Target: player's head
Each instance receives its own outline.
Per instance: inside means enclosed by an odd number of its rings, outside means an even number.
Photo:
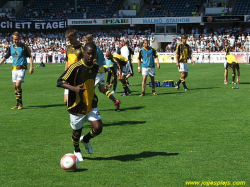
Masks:
[[[124,45],[129,46],[129,41],[127,39],[124,43]]]
[[[89,42],[93,42],[93,36],[89,34],[87,35],[86,35],[84,39],[85,43]]]
[[[87,64],[92,64],[94,59],[95,59],[96,53],[96,45],[92,42],[88,42],[84,47],[84,62]]]
[[[107,51],[105,57],[106,55],[106,58],[110,60],[111,59],[113,58],[113,54],[112,56],[111,51]]]
[[[149,46],[149,41],[145,39],[144,41],[143,39],[143,46],[144,48],[148,48]]]
[[[19,32],[15,31],[12,35],[13,40],[14,44],[18,44],[19,42],[19,37],[20,39]]]
[[[181,38],[182,39],[182,43],[186,43],[187,39],[187,36],[186,35],[182,35]]]
[[[71,28],[67,30],[65,34],[65,38],[68,39],[66,40],[70,42],[70,44],[74,45],[78,44],[77,37],[77,31],[74,29]]]

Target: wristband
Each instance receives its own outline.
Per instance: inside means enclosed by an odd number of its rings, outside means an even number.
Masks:
[[[138,67],[138,71],[139,70],[142,68]]]

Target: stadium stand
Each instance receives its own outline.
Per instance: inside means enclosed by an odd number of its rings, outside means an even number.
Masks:
[[[236,4],[234,8],[233,15],[249,15],[250,13],[250,1],[248,0],[237,0]]]
[[[198,13],[201,5],[202,5],[201,1],[193,0],[188,0],[190,1],[184,0],[173,1],[171,0],[152,0],[148,6],[144,17],[163,17],[168,16],[166,17],[190,16],[196,16],[196,13]]]
[[[53,20],[77,19],[99,18],[110,17],[112,17],[115,12],[119,6],[121,4],[122,0],[111,1],[107,1],[95,0],[97,1],[85,0],[77,1],[77,11],[75,11],[75,0],[57,0],[53,1],[47,0],[34,0],[32,1],[32,5],[29,9],[29,6],[18,19],[21,20],[26,19],[30,20],[34,19]]]

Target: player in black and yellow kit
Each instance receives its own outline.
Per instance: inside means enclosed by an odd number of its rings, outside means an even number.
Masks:
[[[232,84],[236,84],[236,83],[239,84],[240,70],[239,65],[234,55],[230,54],[228,55],[226,55],[227,63],[226,62],[224,77],[225,77],[224,82],[224,84],[228,84],[228,69],[231,68],[232,68]],[[235,83],[235,81],[236,69],[237,71],[237,80]]]
[[[29,47],[25,44],[20,42],[20,37],[18,32],[17,31],[12,34],[13,42],[14,42],[10,47],[7,52],[7,53],[2,59],[0,62],[0,66],[7,59],[11,56],[13,57],[12,70],[12,80],[14,84],[15,94],[17,104],[13,107],[10,109],[23,109],[22,94],[22,88],[21,86],[24,81],[25,75],[27,69],[28,61],[27,63],[27,58],[29,58],[30,62],[30,66],[29,73],[32,74],[33,72],[33,61]]]
[[[115,110],[117,111],[119,109],[121,102],[122,101],[120,101],[114,97],[114,96],[109,90],[105,88],[105,73],[104,66],[106,62],[102,51],[101,50],[98,46],[96,46],[97,48],[96,58],[94,60],[99,66],[98,74],[97,74],[95,82],[95,85],[98,86],[99,91],[104,94],[112,101],[113,101],[116,108]],[[91,42],[93,42],[93,38],[91,34],[90,36],[89,34],[85,36],[84,40],[86,43]]]
[[[178,67],[179,71],[181,74],[181,76],[179,80],[176,84],[176,88],[179,89],[180,89],[180,84],[181,82],[183,86],[185,91],[189,91],[189,90],[186,85],[185,79],[187,78],[188,74],[188,67],[187,60],[190,58],[194,66],[194,62],[191,57],[191,49],[189,45],[187,43],[186,45],[187,37],[186,35],[182,35],[181,40],[182,38],[182,42],[177,45],[176,50],[176,59],[177,61],[176,66]]]
[[[127,61],[128,60],[124,57],[118,54],[111,54],[111,52],[109,51],[107,51],[106,56],[107,59],[110,60],[116,65],[118,74],[119,74],[119,78],[118,78],[121,82],[123,86],[124,92],[122,95],[122,96],[126,96],[130,94],[131,92],[127,85],[126,79],[127,71],[126,67]]]
[[[79,161],[83,161],[83,160],[79,144],[80,140],[83,144],[84,142],[85,147],[90,155],[93,151],[89,139],[93,138],[101,133],[103,127],[101,117],[98,110],[97,105],[98,99],[95,93],[95,79],[98,72],[98,65],[93,62],[96,54],[96,47],[94,43],[90,42],[85,45],[84,50],[84,56],[81,60],[76,62],[69,67],[60,77],[57,82],[57,86],[64,88],[69,90],[69,94],[67,106],[70,114],[71,126],[73,130],[72,140],[75,149],[74,154],[78,157]],[[86,120],[90,121],[92,128],[89,133],[84,136],[81,136],[83,125]]]
[[[69,66],[83,58],[83,49],[84,45],[80,43],[77,39],[77,32],[76,30],[71,28],[72,29],[68,29],[65,34],[65,37],[70,44],[67,45],[66,48],[65,68],[65,72],[67,70]],[[64,96],[64,102],[67,103],[68,97],[68,91],[69,90],[65,89]]]

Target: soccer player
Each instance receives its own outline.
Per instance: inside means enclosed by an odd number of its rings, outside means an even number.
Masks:
[[[228,69],[231,68],[232,68],[232,84],[236,84],[236,83],[239,84],[240,70],[239,65],[234,55],[230,54],[228,55],[226,55],[227,62],[225,68],[224,79],[225,77],[224,82],[224,84],[228,84]],[[237,71],[237,80],[235,83],[235,81],[236,69]]]
[[[132,49],[129,45],[129,41],[125,41],[124,44],[124,45],[121,49],[121,55],[127,59],[128,59],[126,67],[127,69],[126,82],[128,86],[132,86],[131,85],[128,80],[129,77],[133,76],[134,72],[133,71],[133,66],[131,60],[132,62],[132,55],[134,55],[134,53]]]
[[[115,64],[110,60],[106,60],[106,64],[105,66],[107,74],[108,72],[106,84],[106,89],[110,89],[112,85],[111,84],[111,77],[113,77],[112,81],[113,87],[113,89],[111,93],[114,94],[112,93],[116,93],[117,81],[117,68]]]
[[[123,86],[124,92],[122,95],[122,96],[126,96],[130,94],[131,92],[127,85],[126,80],[127,69],[126,67],[127,63],[127,59],[124,57],[118,54],[111,54],[111,52],[109,51],[107,51],[105,56],[106,56],[107,59],[110,60],[116,65],[117,69],[117,73],[119,76],[119,78],[118,78],[121,82]]]
[[[189,91],[189,90],[186,85],[185,79],[187,78],[188,74],[188,67],[187,60],[190,58],[194,66],[194,62],[195,63],[191,57],[191,49],[189,45],[187,43],[186,45],[187,37],[186,35],[182,35],[181,40],[182,38],[182,42],[178,44],[177,48],[176,49],[176,59],[177,61],[176,66],[177,66],[179,71],[181,74],[181,76],[178,82],[176,82],[176,88],[179,89],[180,89],[180,84],[181,82],[184,88],[184,91]]]
[[[149,42],[148,40],[144,40],[143,43],[143,47],[144,48],[140,49],[138,59],[138,71],[140,74],[141,72],[143,77],[142,84],[142,92],[140,96],[141,97],[145,96],[146,82],[148,74],[149,75],[151,80],[152,86],[152,93],[153,95],[157,95],[157,93],[155,91],[155,60],[156,58],[158,70],[159,68],[160,70],[160,65],[157,52],[153,47],[149,46]],[[142,64],[142,73],[141,70],[141,62]]]
[[[0,65],[4,63],[4,61],[10,57],[11,56],[13,57],[12,70],[12,80],[14,84],[15,94],[17,104],[13,107],[10,109],[23,109],[22,94],[22,88],[21,86],[24,81],[25,75],[27,68],[27,58],[29,58],[30,62],[30,66],[29,73],[32,74],[33,72],[33,61],[29,47],[25,44],[20,42],[20,37],[18,32],[17,31],[12,34],[13,42],[13,43],[8,50],[7,54],[1,59],[0,64]]]
[[[74,29],[71,28],[66,31],[65,36],[67,40],[70,44],[69,43],[66,47],[66,51],[65,68],[65,72],[69,67],[69,66],[83,58],[83,44],[80,43],[77,38],[77,31]],[[68,97],[68,91],[69,90],[65,89],[64,94],[64,102],[67,103]]]
[[[105,59],[103,53],[99,47],[97,46],[96,45],[97,49],[97,55],[95,59],[94,60],[99,66],[99,67],[98,73],[95,80],[95,86],[97,86],[98,84],[99,91],[104,94],[112,101],[113,101],[116,108],[115,110],[117,111],[119,109],[121,102],[122,101],[120,101],[114,97],[112,93],[107,89],[105,89],[105,69],[104,71]],[[84,39],[84,40],[86,43],[91,42],[93,42],[93,37],[90,35],[86,35]]]
[[[89,41],[85,46],[83,51],[84,57],[80,60],[72,64],[60,77],[57,82],[57,87],[61,87],[69,90],[69,94],[67,106],[70,114],[70,124],[73,130],[72,140],[74,147],[74,153],[80,161],[83,161],[81,150],[79,144],[80,141],[84,144],[85,148],[89,154],[93,154],[93,150],[90,141],[90,139],[95,137],[101,133],[103,128],[101,117],[99,111],[97,107],[98,99],[95,93],[95,79],[98,72],[98,65],[95,63],[93,61],[95,57],[97,48],[95,44]],[[89,133],[83,136],[81,136],[84,123],[86,120],[90,121],[92,127]]]

